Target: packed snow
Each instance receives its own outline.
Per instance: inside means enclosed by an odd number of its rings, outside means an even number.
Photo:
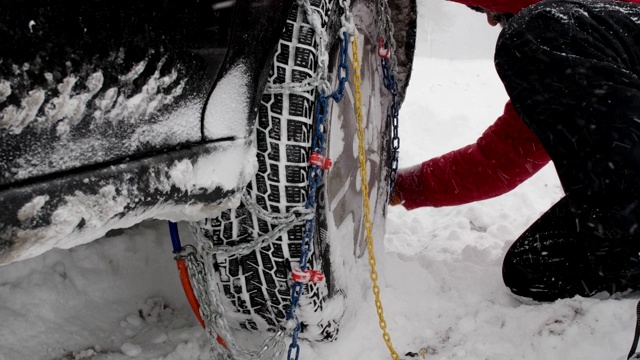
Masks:
[[[105,235],[112,229],[127,228],[147,219],[198,221],[208,217],[217,216],[219,212],[238,205],[240,201],[241,189],[254,175],[258,166],[255,147],[250,139],[240,139],[207,145],[206,153],[194,159],[184,156],[175,160],[167,170],[162,163],[151,166],[148,170],[143,184],[150,193],[168,194],[174,189],[185,191],[191,195],[208,194],[214,189],[227,192],[225,197],[214,203],[195,202],[188,204],[177,204],[167,203],[147,208],[137,206],[149,193],[139,191],[138,184],[130,184],[124,179],[113,178],[111,183],[101,184],[90,177],[81,179],[85,183],[95,184],[94,193],[76,189],[73,194],[65,196],[62,202],[54,204],[55,208],[49,216],[51,220],[48,224],[28,229],[9,227],[7,231],[13,231],[15,244],[0,255],[0,265],[35,257],[53,248],[67,249],[92,241]],[[47,195],[35,196],[17,211],[17,217],[24,225],[39,220],[50,199]]]
[[[385,239],[377,239],[383,302],[389,330],[398,353],[426,351],[426,359],[512,359],[617,360],[625,358],[634,336],[636,294],[614,297],[576,298],[541,304],[524,304],[512,297],[501,281],[501,259],[508,247],[536,218],[563,195],[552,165],[548,166],[524,184],[503,197],[456,207],[419,209],[410,212],[396,206],[388,212]],[[193,315],[181,290],[165,221],[151,221],[69,250],[53,250],[31,259],[0,267],[0,360],[122,360],[126,359],[209,360],[208,339]],[[461,60],[458,51],[432,53],[432,47],[448,39],[460,39],[462,30],[445,26],[438,31],[437,24],[481,23],[483,18],[459,5],[449,4],[421,16],[419,47],[409,90],[401,114],[401,166],[408,166],[472,142],[500,114],[507,98],[489,57]],[[363,303],[342,322],[339,339],[332,343],[302,343],[300,359],[389,359],[379,328],[372,296],[368,290]],[[495,41],[497,30],[480,34]],[[181,225],[184,241],[190,241],[186,226]],[[468,44],[478,45],[472,37]]]
[[[230,70],[218,83],[208,100],[204,116],[204,136],[208,139],[219,139],[231,137],[238,138],[243,138],[247,136],[248,125],[246,120],[250,105],[247,93],[247,85],[250,80],[248,79],[246,66],[240,62]]]

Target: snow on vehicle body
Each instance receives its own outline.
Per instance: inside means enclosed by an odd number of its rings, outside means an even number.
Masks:
[[[0,264],[35,256],[54,247],[66,248],[96,239],[111,229],[130,226],[148,217],[196,220],[217,209],[228,208],[238,201],[237,193],[248,181],[255,169],[255,152],[249,139],[271,58],[293,1],[228,2],[208,1],[185,3],[172,0],[161,4],[155,1],[111,2],[96,1],[82,2],[66,1],[54,2],[33,0],[28,2],[3,1],[0,19],[0,162]]]

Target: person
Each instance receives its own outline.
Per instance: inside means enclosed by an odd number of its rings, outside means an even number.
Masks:
[[[555,166],[565,195],[526,230],[507,251],[503,264],[503,281],[515,295],[539,301],[547,301],[576,296],[590,296],[602,292],[614,293],[640,289],[640,111],[640,1],[568,0],[453,0],[488,14],[489,24],[503,24],[495,50],[495,66],[510,98],[502,115],[475,143],[398,172],[392,204],[401,204],[406,208],[453,206],[494,197],[506,193],[530,177],[551,160]]]

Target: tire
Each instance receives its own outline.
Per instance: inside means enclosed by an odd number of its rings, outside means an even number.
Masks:
[[[326,282],[305,285],[297,310],[302,326],[300,337],[315,341],[331,341],[337,337],[339,322],[348,307],[358,307],[364,291],[347,291],[355,271],[367,280],[368,262],[361,259],[365,252],[362,206],[359,181],[357,155],[349,149],[354,147],[355,127],[353,93],[351,76],[343,101],[336,105],[332,100],[327,117],[327,150],[334,163],[333,169],[326,172],[317,194],[316,219],[313,251],[309,257],[308,268],[323,271]],[[284,214],[305,205],[308,195],[308,172],[315,111],[316,90],[301,92],[264,94],[254,131],[257,150],[258,172],[245,189],[245,197],[266,212]],[[214,274],[208,274],[210,291],[217,291],[225,304],[229,325],[233,328],[251,331],[272,331],[285,320],[291,298],[291,270],[299,267],[303,226],[298,224],[279,237],[255,251],[240,256],[212,255]],[[366,114],[369,119],[366,123],[370,197],[376,237],[381,240],[383,235],[388,182],[389,131],[385,113],[390,101],[382,85],[382,77],[375,49],[377,31],[371,23],[360,26],[362,50],[365,54],[362,71]],[[313,34],[303,10],[294,4],[274,58],[268,84],[298,83],[312,76],[316,70],[317,50]],[[191,225],[198,243],[234,246],[251,242],[258,237],[273,231],[276,226],[262,219],[259,212],[243,203],[236,208],[224,212],[220,215]],[[337,69],[338,37],[340,8],[337,0],[311,0],[311,5],[322,14],[322,23],[333,42],[330,46],[330,70]],[[370,6],[355,4],[367,19],[375,19]]]
[[[286,93],[263,94],[254,133],[257,150],[258,172],[245,190],[245,195],[254,203],[267,212],[284,214],[297,207],[303,207],[307,199],[309,162],[316,94],[315,90]],[[232,327],[259,331],[272,330],[286,318],[291,296],[291,270],[298,267],[304,226],[298,224],[266,246],[242,256],[215,255],[217,286],[238,314],[246,315],[235,323],[228,319]],[[313,30],[307,21],[304,11],[295,4],[290,13],[275,55],[268,80],[268,85],[299,82],[315,75],[317,56]],[[232,246],[253,241],[255,237],[267,234],[277,226],[262,219],[243,203],[239,207],[223,212],[219,217],[207,219],[193,225],[194,233],[199,241],[208,241],[215,245],[227,245]],[[323,304],[329,296],[328,282],[306,285],[299,304],[315,313],[321,311]],[[336,320],[331,319],[312,324],[303,324],[305,337],[315,340],[333,340],[337,333]],[[324,250],[315,235],[316,243],[308,261],[309,268],[330,272],[330,262],[323,256]],[[312,0],[311,5],[323,15],[323,26],[328,26],[334,0]]]

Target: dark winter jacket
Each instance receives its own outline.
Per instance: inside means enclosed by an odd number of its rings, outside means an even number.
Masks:
[[[511,13],[516,14],[521,10],[531,5],[540,1],[541,0],[450,0],[469,6],[480,7],[489,11],[499,13]],[[640,0],[621,0],[631,2],[640,3]]]
[[[393,202],[402,201],[405,208],[410,209],[426,206],[435,207],[457,205],[494,197],[510,191],[534,174],[550,161],[538,138],[525,124],[516,113],[514,107],[508,102],[502,115],[475,143],[412,167],[399,170],[395,188],[397,198]],[[452,0],[466,5],[478,7],[494,12],[503,13],[516,13],[539,0]],[[631,0],[630,2],[640,3],[640,0]]]

